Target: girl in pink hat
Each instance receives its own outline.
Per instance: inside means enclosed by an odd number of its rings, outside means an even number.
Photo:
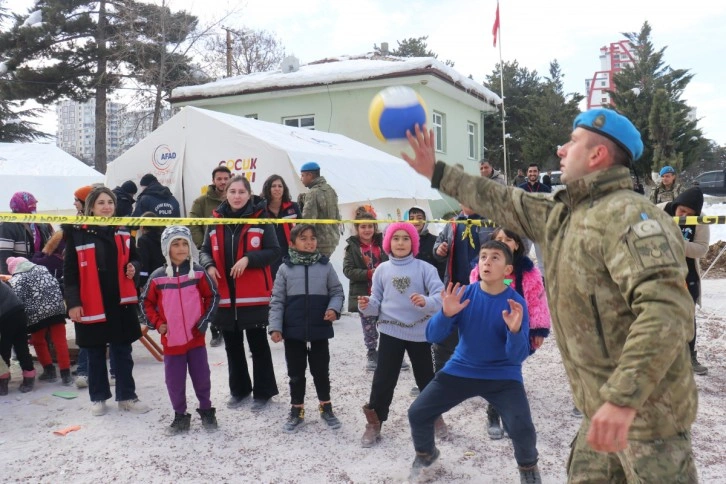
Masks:
[[[374,373],[369,401],[363,408],[367,421],[366,429],[361,441],[363,447],[371,447],[380,439],[381,425],[387,418],[403,360],[404,353],[408,353],[417,386],[422,390],[434,377],[430,345],[426,340],[425,331],[429,320],[441,307],[441,293],[443,286],[435,267],[416,258],[419,248],[419,234],[414,225],[408,222],[395,222],[387,228],[383,241],[383,249],[389,256],[389,260],[380,264],[373,275],[371,296],[358,296],[358,308],[364,317],[377,316],[379,336],[378,363]],[[446,430],[441,419],[437,426],[441,437]]]

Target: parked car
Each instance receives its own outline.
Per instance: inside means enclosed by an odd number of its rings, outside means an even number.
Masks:
[[[702,192],[709,195],[726,195],[726,169],[722,170],[718,170],[705,172],[695,178],[693,184],[700,187]]]
[[[550,177],[551,183],[551,187],[556,187],[554,186],[562,185],[560,178],[561,176],[561,171],[552,171]],[[543,177],[547,174],[546,172],[542,172],[539,179],[541,184],[542,182],[543,184]]]

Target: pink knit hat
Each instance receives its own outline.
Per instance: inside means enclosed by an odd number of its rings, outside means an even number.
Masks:
[[[418,255],[420,243],[419,235],[415,226],[409,222],[395,222],[388,226],[385,232],[383,243],[383,249],[387,254],[391,254],[391,240],[395,232],[399,230],[403,230],[407,232],[411,239],[412,245],[412,251],[414,258]]]
[[[8,272],[12,275],[14,275],[18,267],[18,265],[24,262],[30,262],[24,257],[8,257],[6,261],[8,269]]]

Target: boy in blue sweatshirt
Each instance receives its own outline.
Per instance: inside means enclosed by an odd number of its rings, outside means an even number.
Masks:
[[[483,397],[497,409],[511,438],[522,482],[541,482],[537,462],[536,435],[524,386],[521,365],[529,354],[529,322],[524,299],[514,290],[504,283],[504,279],[513,271],[513,257],[509,248],[500,241],[488,241],[481,246],[478,264],[481,282],[467,286],[449,284],[442,296],[443,308],[430,321],[426,330],[427,341],[434,343],[442,340],[457,328],[460,339],[452,357],[425,388],[411,406],[408,413],[416,456],[411,470],[412,478],[416,478],[423,468],[430,466],[440,456],[434,440],[434,423],[439,416],[467,399],[477,396]]]

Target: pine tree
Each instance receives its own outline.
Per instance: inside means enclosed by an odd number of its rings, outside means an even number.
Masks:
[[[664,153],[668,156],[677,156],[671,160],[677,161],[681,156],[683,168],[699,158],[707,145],[696,120],[689,119],[690,109],[681,98],[684,90],[694,76],[686,69],[672,69],[664,60],[666,47],[656,50],[651,40],[651,27],[646,20],[639,33],[622,33],[632,44],[637,57],[633,66],[627,66],[613,77],[615,89],[610,92],[613,106],[620,112],[630,118],[640,131],[644,144],[644,154],[634,167],[639,174],[644,175],[653,170],[657,170],[662,162]],[[658,107],[654,106],[656,95],[660,90],[662,98],[658,100]],[[664,118],[669,118],[668,127],[662,124]],[[656,142],[660,145],[656,160]],[[659,132],[652,134],[652,128]],[[652,116],[655,124],[651,124]],[[666,142],[665,135],[670,138]]]
[[[427,42],[428,36],[423,36],[415,38],[413,37],[398,42],[398,48],[391,51],[390,54],[399,57],[429,57],[438,58],[438,54],[429,49]],[[445,64],[450,67],[454,67],[454,62],[446,59]],[[378,53],[380,53],[380,47],[374,44],[374,50]]]

